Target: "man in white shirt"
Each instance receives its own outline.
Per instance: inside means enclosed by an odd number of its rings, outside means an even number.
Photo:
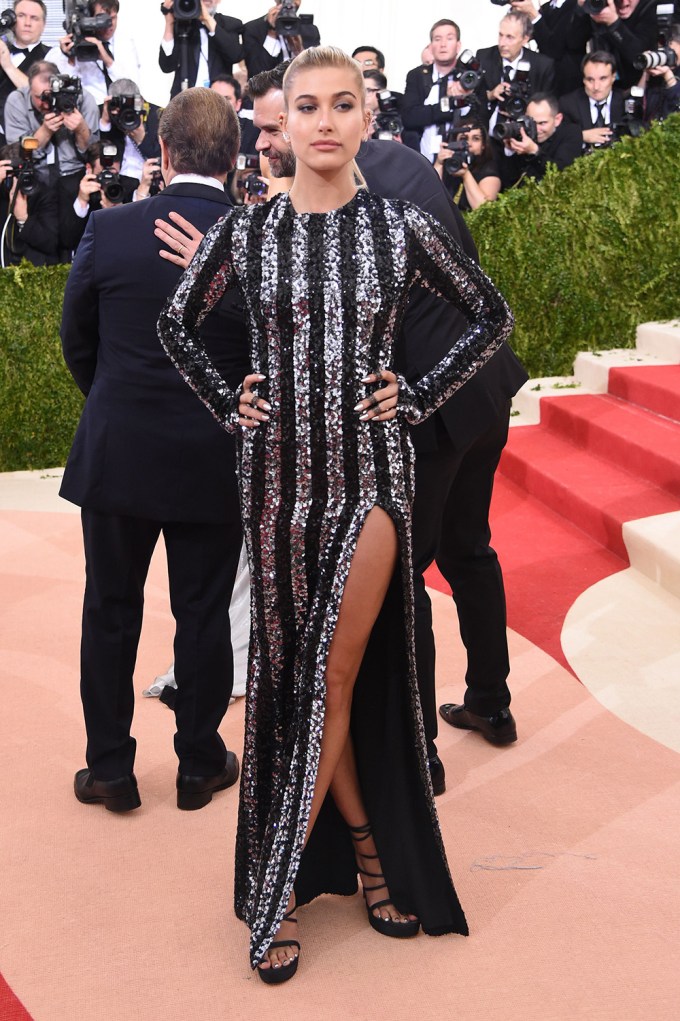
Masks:
[[[58,66],[61,73],[74,75],[80,78],[84,89],[90,94],[101,110],[112,83],[120,78],[138,79],[140,63],[133,41],[117,35],[117,23],[119,8],[119,0],[92,0],[89,8],[92,16],[105,15],[111,19],[110,27],[93,36],[86,36],[84,41],[96,47],[99,55],[97,60],[82,60],[74,50],[75,42],[73,34],[69,33],[60,39],[59,45],[50,50],[47,58]]]
[[[583,87],[563,96],[560,101],[560,107],[566,122],[574,123],[581,127],[584,146],[600,146],[609,144],[613,138],[612,126],[620,121],[624,112],[624,103],[622,91],[613,88],[616,77],[616,60],[614,56],[604,51],[596,51],[585,58],[583,64]]]
[[[172,98],[187,88],[198,86],[209,88],[211,81],[224,74],[231,74],[233,66],[244,57],[241,42],[242,22],[237,18],[215,13],[220,1],[211,3],[201,0],[196,6],[198,13],[197,18],[177,19],[173,12],[173,0],[163,0],[162,9],[165,19],[165,29],[159,53],[159,66],[164,73],[175,72],[171,93]]]

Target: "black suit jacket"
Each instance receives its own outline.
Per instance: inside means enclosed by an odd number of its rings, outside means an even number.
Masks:
[[[7,98],[16,87],[11,80],[1,68],[0,70],[0,138],[4,132],[4,109]],[[50,48],[44,44],[38,43],[34,48],[24,59],[18,66],[18,70],[27,75],[31,66],[35,63],[43,60]]]
[[[243,46],[248,76],[251,77],[263,71],[273,69],[284,59],[282,56],[274,57],[263,47],[270,27],[265,17],[261,17],[246,23],[243,27]],[[301,36],[304,49],[320,45],[320,35],[317,27],[313,24],[301,23]]]
[[[208,64],[210,81],[223,74],[231,74],[233,65],[243,59],[243,49],[241,43],[242,20],[236,18],[215,13],[216,28],[214,36],[208,36]],[[201,40],[200,26],[198,22],[192,22],[188,38],[188,68],[189,86],[203,85],[203,82],[196,82],[200,55]],[[161,46],[159,53],[159,65],[163,73],[176,72],[171,89],[171,99],[181,91],[180,45],[175,31],[174,49],[171,55],[166,55]]]
[[[529,63],[530,67],[530,87],[532,93],[541,92],[554,92],[555,84],[555,70],[554,61],[549,57],[525,48],[522,53],[521,59]],[[477,57],[480,61],[485,74],[484,86],[487,91],[491,91],[501,82],[503,75],[503,59],[497,46],[480,49],[477,53]]]
[[[559,8],[552,8],[549,2],[543,4],[540,9],[541,18],[534,24],[533,36],[541,53],[555,61],[555,78],[554,93],[559,97],[579,87],[582,83],[581,61],[585,53],[585,40],[572,32],[573,24],[579,10],[577,0],[568,0]]]
[[[594,128],[589,99],[582,87],[560,98],[560,109],[564,116],[564,121],[575,124],[582,130],[588,130]],[[611,123],[618,123],[624,115],[624,100],[622,92],[617,89],[613,89],[610,107],[610,115]]]
[[[521,162],[522,172],[527,176],[540,180],[545,174],[549,163],[553,164],[561,171],[571,164],[581,155],[583,146],[581,129],[575,124],[564,119],[550,138],[540,145],[538,153],[528,157],[521,156],[515,157]]]
[[[77,385],[87,397],[63,479],[60,494],[73,503],[99,511],[162,521],[217,522],[235,520],[239,513],[235,479],[234,443],[185,384],[166,355],[157,336],[157,319],[180,274],[179,268],[159,258],[160,242],[154,237],[154,220],[176,209],[204,232],[231,208],[227,195],[204,184],[172,184],[156,198],[110,210],[97,211],[91,216],[66,285],[61,332],[64,357]],[[229,292],[203,325],[202,334],[212,358],[231,386],[237,386],[248,370],[247,341],[242,309],[236,292]]]
[[[406,86],[401,106],[402,118],[405,130],[403,136],[404,143],[411,148],[419,151],[421,138],[425,128],[432,125],[443,125],[453,122],[454,113],[442,111],[439,105],[425,103],[431,91],[433,82],[433,65],[420,65],[407,73]],[[483,81],[471,97],[471,103],[476,104],[476,116],[486,125],[488,121],[485,86]]]
[[[508,344],[504,343],[488,362],[434,414],[410,431],[416,451],[422,453],[437,449],[439,433],[443,427],[456,448],[463,450],[477,437],[486,431],[501,414],[507,413],[507,403],[529,377]],[[385,198],[398,198],[410,201],[437,219],[452,235],[470,258],[477,259],[476,248],[462,215],[450,201],[434,168],[422,155],[394,141],[370,141],[362,144],[357,161],[370,189]],[[451,305],[418,286],[412,293],[397,348],[397,367],[410,383],[420,379],[441,360],[468,325],[465,317]]]
[[[597,24],[579,7],[573,20],[569,35],[569,44],[573,46],[582,45],[584,49],[589,39],[591,43],[591,52],[603,50],[610,53],[616,58],[618,74],[618,86],[622,89],[628,89],[639,81],[641,73],[633,67],[633,60],[642,51],[657,48],[657,26],[656,9],[658,0],[640,0],[639,4],[628,19],[619,19],[610,26]]]

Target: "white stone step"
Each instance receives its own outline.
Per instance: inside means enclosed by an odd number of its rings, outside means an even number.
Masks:
[[[546,397],[563,396],[576,393],[585,394],[600,392],[586,387],[573,376],[547,377],[537,379],[530,379],[518,392],[512,400],[511,425],[535,425],[540,423],[540,412],[541,398]]]
[[[655,322],[642,324],[637,328],[636,341],[637,350],[642,353],[654,355],[666,363],[675,364],[680,363],[680,320],[674,320],[663,323]]]
[[[627,522],[623,526],[623,536],[629,556],[631,566],[680,601],[680,511]],[[677,627],[680,635],[680,619]]]

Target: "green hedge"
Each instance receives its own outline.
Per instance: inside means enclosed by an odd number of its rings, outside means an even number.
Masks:
[[[641,322],[674,318],[680,314],[680,113],[635,139],[626,137],[616,146],[581,159],[561,173],[553,171],[538,185],[533,181],[470,214],[468,223],[478,245],[482,264],[509,302],[517,318],[512,344],[533,377],[569,373],[578,350],[634,346],[636,326]]]
[[[641,321],[671,318],[680,315],[680,115],[675,115],[637,139],[625,139],[615,147],[581,160],[564,172],[549,174],[539,186],[532,182],[471,214],[468,221],[478,245],[483,266],[507,297],[517,318],[513,344],[532,376],[568,373],[578,349],[634,345],[635,327]],[[58,337],[60,310],[68,266],[37,269],[25,264],[0,272],[0,471],[50,467],[65,461],[83,400],[62,363]]]

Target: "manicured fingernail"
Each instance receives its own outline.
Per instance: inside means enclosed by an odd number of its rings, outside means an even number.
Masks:
[[[363,410],[363,403],[359,403],[354,409],[354,411],[358,412]]]
[[[267,415],[263,415],[261,421],[269,421],[269,416]]]
[[[374,375],[370,375],[362,379],[363,384],[364,383],[369,383],[374,381]]]
[[[271,411],[271,405],[267,402],[263,401],[259,402],[259,403],[262,408],[267,411]]]
[[[359,421],[364,421],[369,420],[370,417],[368,413],[364,413],[364,414],[359,416]]]
[[[263,380],[267,378],[264,374],[258,373],[253,374],[255,375],[257,379]]]

